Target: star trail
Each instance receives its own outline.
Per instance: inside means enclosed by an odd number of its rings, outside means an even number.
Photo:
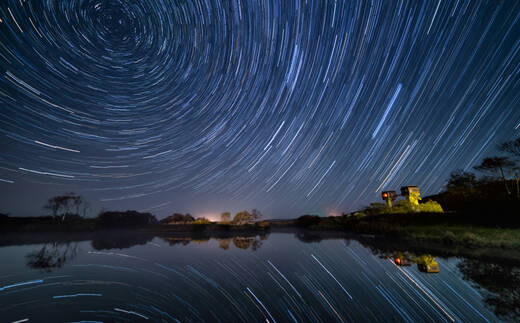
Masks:
[[[520,2],[510,1],[247,1],[85,0],[57,1],[5,0],[0,3],[0,211],[20,215],[40,215],[43,202],[53,194],[73,191],[84,196],[96,211],[102,208],[147,210],[162,217],[176,211],[196,213],[258,208],[268,217],[293,217],[305,212],[351,211],[376,200],[381,189],[396,189],[402,185],[419,185],[424,195],[438,193],[450,172],[458,168],[469,170],[484,156],[494,152],[498,143],[520,135]]]

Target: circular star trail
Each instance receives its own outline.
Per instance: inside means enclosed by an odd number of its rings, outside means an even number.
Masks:
[[[450,172],[456,168],[469,169],[485,155],[493,152],[498,143],[520,135],[519,83],[520,61],[520,2],[412,1],[122,1],[50,1],[11,0],[0,3],[0,182],[2,211],[23,214],[38,213],[44,200],[55,192],[74,191],[85,196],[95,207],[147,209],[159,215],[185,210],[192,212],[258,207],[268,216],[294,216],[302,212],[326,213],[353,210],[377,199],[381,189],[397,189],[402,185],[419,185],[425,194],[439,192]],[[30,195],[32,204],[22,203]]]

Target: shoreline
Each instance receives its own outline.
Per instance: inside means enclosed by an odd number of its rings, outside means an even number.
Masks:
[[[293,234],[295,238],[305,243],[318,243],[325,240],[333,240],[342,239],[346,241],[353,240],[370,249],[375,254],[386,257],[390,254],[397,252],[409,252],[417,254],[431,254],[436,257],[446,258],[453,257],[461,257],[494,262],[520,264],[520,249],[489,247],[478,247],[459,244],[447,244],[438,240],[415,239],[413,240],[401,237],[382,234],[363,233],[347,230],[306,228],[280,226],[265,230],[206,231],[164,230],[151,228],[102,230],[90,232],[16,232],[4,233],[0,235],[0,247],[44,244],[49,243],[65,244],[89,241],[96,250],[119,249],[125,249],[137,245],[144,245],[151,242],[155,238],[159,238],[171,244],[180,243],[186,244],[190,242],[239,238],[254,238],[259,236],[263,239],[268,239],[270,234]]]
[[[295,219],[279,220],[269,220],[248,224],[213,223],[205,224],[154,224],[143,226],[103,228],[95,219],[84,219],[61,223],[44,218],[11,218],[0,227],[0,246],[31,244],[50,242],[67,242],[93,240],[103,237],[107,244],[111,245],[106,236],[112,235],[127,240],[150,240],[156,237],[184,237],[196,239],[224,239],[236,236],[249,237],[279,232],[300,234],[306,232],[301,238],[305,242],[306,237],[315,235],[317,240],[322,240],[329,236],[339,238],[353,237],[359,241],[383,241],[387,244],[408,249],[421,245],[423,251],[430,249],[437,253],[451,256],[466,255],[492,257],[496,254],[498,259],[520,261],[520,228],[499,228],[482,225],[473,225],[466,223],[467,219],[456,214],[448,213],[440,214],[419,213],[415,214],[398,214],[357,217],[350,216],[328,217],[306,216]],[[118,245],[117,240],[114,245]]]

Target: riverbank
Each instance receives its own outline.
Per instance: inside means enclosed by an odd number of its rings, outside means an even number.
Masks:
[[[354,215],[334,217],[303,216],[296,219],[260,221],[255,223],[236,224],[215,222],[198,224],[193,223],[162,224],[158,223],[126,227],[118,226],[106,227],[96,219],[80,219],[62,222],[47,217],[33,218],[11,218],[1,223],[0,232],[3,237],[9,235],[9,240],[18,242],[31,241],[31,235],[47,236],[51,237],[55,234],[61,236],[83,236],[87,238],[98,233],[112,232],[122,230],[134,232],[136,236],[143,236],[148,238],[153,235],[191,235],[203,237],[225,237],[240,234],[240,235],[263,234],[270,231],[288,228],[303,229],[311,231],[336,231],[359,234],[377,235],[392,240],[399,240],[409,244],[425,243],[435,245],[436,250],[457,248],[470,249],[483,249],[506,250],[520,249],[520,227],[499,227],[473,223],[470,217],[462,216],[455,213],[409,213],[405,214],[388,214],[358,217]]]
[[[82,218],[71,220],[62,221],[49,217],[10,217],[0,221],[0,233],[18,234],[35,233],[42,233],[46,234],[59,233],[67,233],[78,234],[110,231],[127,230],[139,232],[216,232],[260,232],[269,230],[270,224],[266,221],[260,221],[253,223],[221,223],[217,222],[199,223],[181,223],[165,224],[159,223],[129,224],[124,221],[108,223],[98,218]]]
[[[275,226],[300,227],[318,231],[329,230],[344,230],[362,234],[373,234],[413,241],[425,241],[443,244],[448,248],[455,246],[462,246],[470,248],[490,248],[513,249],[520,248],[520,227],[500,227],[481,224],[475,225],[470,218],[454,213],[408,213],[406,214],[390,214],[360,217],[352,216],[331,217],[323,218],[307,216],[290,221],[282,221],[270,223]]]

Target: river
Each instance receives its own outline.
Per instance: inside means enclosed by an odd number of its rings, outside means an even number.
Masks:
[[[51,240],[39,243],[0,246],[0,317],[2,322],[110,322],[114,321],[187,322],[235,322],[239,321],[262,322],[336,322],[444,321],[481,322],[514,321],[519,319],[520,268],[516,265],[465,258],[445,258],[432,254],[422,254],[401,250],[389,250],[367,242],[371,238],[342,237],[294,232],[216,238],[160,235],[143,237],[131,234],[106,233],[91,240],[59,242]],[[423,256],[437,262],[439,273],[422,272],[415,262]],[[396,258],[411,262],[409,266],[398,266]]]

